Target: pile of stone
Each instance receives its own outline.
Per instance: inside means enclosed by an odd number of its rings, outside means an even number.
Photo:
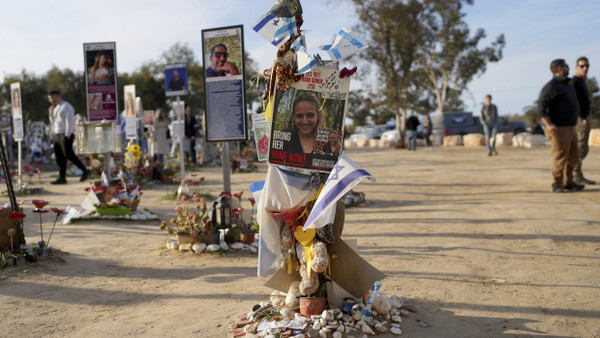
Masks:
[[[235,328],[232,332],[233,337],[262,337],[269,338],[282,337],[313,338],[317,337],[322,338],[363,337],[369,335],[385,334],[390,332],[395,335],[402,335],[402,317],[418,311],[413,307],[405,304],[399,296],[389,296],[377,290],[371,293],[371,307],[370,311],[362,302],[345,305],[342,309],[331,306],[320,314],[307,317],[298,312],[298,309],[286,307],[285,303],[280,292],[274,291],[269,301],[255,305],[250,312],[241,316]]]

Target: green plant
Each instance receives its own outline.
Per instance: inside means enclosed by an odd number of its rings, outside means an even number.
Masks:
[[[207,212],[207,206],[204,199],[201,198],[197,195],[195,195],[192,201],[196,203],[195,207],[195,211],[191,211],[184,204],[188,201],[187,197],[183,198],[182,199],[183,204],[179,202],[176,203],[175,211],[177,216],[169,221],[169,223],[163,221],[160,226],[160,230],[166,230],[169,235],[180,234],[184,234],[186,233],[194,236],[199,235],[208,235],[217,233],[218,229],[213,225]]]

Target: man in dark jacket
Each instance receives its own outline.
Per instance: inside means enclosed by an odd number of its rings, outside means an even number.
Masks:
[[[406,123],[406,136],[408,140],[408,144],[409,150],[411,150],[416,151],[417,129],[417,128],[420,123],[417,117],[415,115],[414,117],[414,112],[411,112],[409,117],[407,118]]]
[[[488,150],[488,156],[492,156],[493,153],[497,155],[498,154],[495,148],[496,140],[497,129],[498,113],[497,106],[492,103],[492,97],[489,93],[485,98],[486,102],[482,107],[480,117],[480,121],[483,127],[485,139],[485,143]],[[492,138],[492,143],[490,143],[490,138]]]
[[[196,129],[198,128],[196,118],[191,112],[190,106],[186,103],[185,111],[184,130],[185,128],[184,137],[184,150],[187,163],[196,164],[196,154],[195,150],[196,138]]]
[[[581,190],[585,187],[573,181],[573,168],[577,165],[579,158],[577,139],[575,128],[579,114],[579,104],[575,90],[567,76],[569,72],[569,68],[564,59],[557,59],[552,61],[550,68],[554,76],[542,89],[539,97],[537,109],[538,115],[546,126],[545,132],[551,143],[551,149],[553,161],[552,165],[553,185],[552,192],[561,192],[565,190]]]
[[[572,80],[572,84],[576,91],[578,100],[580,107],[580,112],[576,128],[578,138],[579,152],[579,162],[574,169],[574,179],[577,184],[595,184],[595,182],[584,177],[582,170],[582,165],[583,159],[587,156],[589,148],[588,144],[590,131],[589,115],[590,107],[590,100],[586,83],[587,73],[589,69],[589,60],[585,57],[581,57],[577,59],[576,66],[576,72]]]

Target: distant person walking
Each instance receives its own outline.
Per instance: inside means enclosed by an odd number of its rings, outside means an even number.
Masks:
[[[574,178],[575,182],[581,185],[589,184],[592,185],[597,182],[585,178],[582,171],[582,163],[589,151],[589,144],[590,124],[588,119],[590,112],[590,100],[586,82],[587,78],[587,74],[590,66],[587,57],[581,57],[577,59],[576,66],[576,72],[572,80],[572,84],[576,91],[578,101],[580,106],[580,110],[576,128],[578,141],[579,153],[579,161],[574,170]]]
[[[426,151],[431,151],[433,150],[432,143],[430,139],[432,132],[432,123],[431,119],[429,115],[426,115],[424,122],[423,131],[426,144]]]
[[[492,97],[489,93],[485,98],[485,103],[482,107],[480,117],[480,121],[483,127],[484,134],[485,138],[485,143],[488,150],[488,156],[492,156],[492,154],[498,155],[498,154],[495,148],[497,131],[498,111],[496,105],[492,103]],[[490,145],[490,138],[492,138],[492,142]]]
[[[55,90],[50,92],[48,101],[52,104],[49,108],[49,119],[52,124],[53,136],[53,143],[56,161],[59,168],[59,178],[51,183],[52,184],[67,184],[66,175],[67,163],[67,159],[79,168],[83,172],[79,181],[85,181],[91,173],[74,153],[73,148],[73,142],[75,138],[74,112],[72,105],[62,99],[60,93]]]
[[[417,129],[418,125],[420,125],[420,123],[418,119],[414,114],[414,112],[411,112],[409,117],[407,118],[406,123],[406,136],[408,140],[408,145],[409,151],[411,150],[416,151]]]
[[[164,156],[169,153],[169,148],[167,136],[169,121],[165,114],[164,109],[158,108],[155,113],[154,126],[154,152],[157,159],[159,163],[164,164]]]
[[[569,68],[564,59],[556,59],[551,62],[550,69],[554,76],[542,89],[538,100],[537,111],[538,115],[546,126],[545,133],[551,142],[553,187],[552,192],[562,192],[566,190],[580,191],[585,187],[573,181],[573,170],[579,159],[579,154],[577,142],[576,126],[580,108],[576,92],[568,76]]]
[[[184,138],[184,150],[185,154],[186,162],[196,166],[196,154],[195,147],[196,143],[197,127],[197,121],[195,117],[191,112],[190,106],[186,104],[185,109],[185,115],[184,127],[185,131]]]

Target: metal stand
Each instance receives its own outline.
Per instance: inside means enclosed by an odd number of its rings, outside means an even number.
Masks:
[[[17,203],[16,198],[13,187],[12,179],[10,174],[10,170],[6,156],[5,148],[3,138],[0,137],[0,161],[2,165],[2,169],[5,176],[8,194],[11,205],[12,211],[19,211],[19,207]],[[15,223],[19,238],[19,245],[25,244],[25,237],[23,231],[22,225],[22,221],[20,220]]]
[[[185,125],[184,127],[184,124],[183,130],[179,140],[180,144],[179,145],[180,158],[181,174],[181,182],[183,183],[185,179],[185,171],[184,150]],[[180,96],[177,96],[177,113],[178,111],[177,117],[178,121],[181,125],[183,118],[182,118],[184,113],[181,108],[180,105]]]
[[[227,142],[223,142],[222,157],[223,181],[223,191],[230,192],[231,194],[231,182],[230,178],[231,173],[230,171],[229,148],[229,143]]]

